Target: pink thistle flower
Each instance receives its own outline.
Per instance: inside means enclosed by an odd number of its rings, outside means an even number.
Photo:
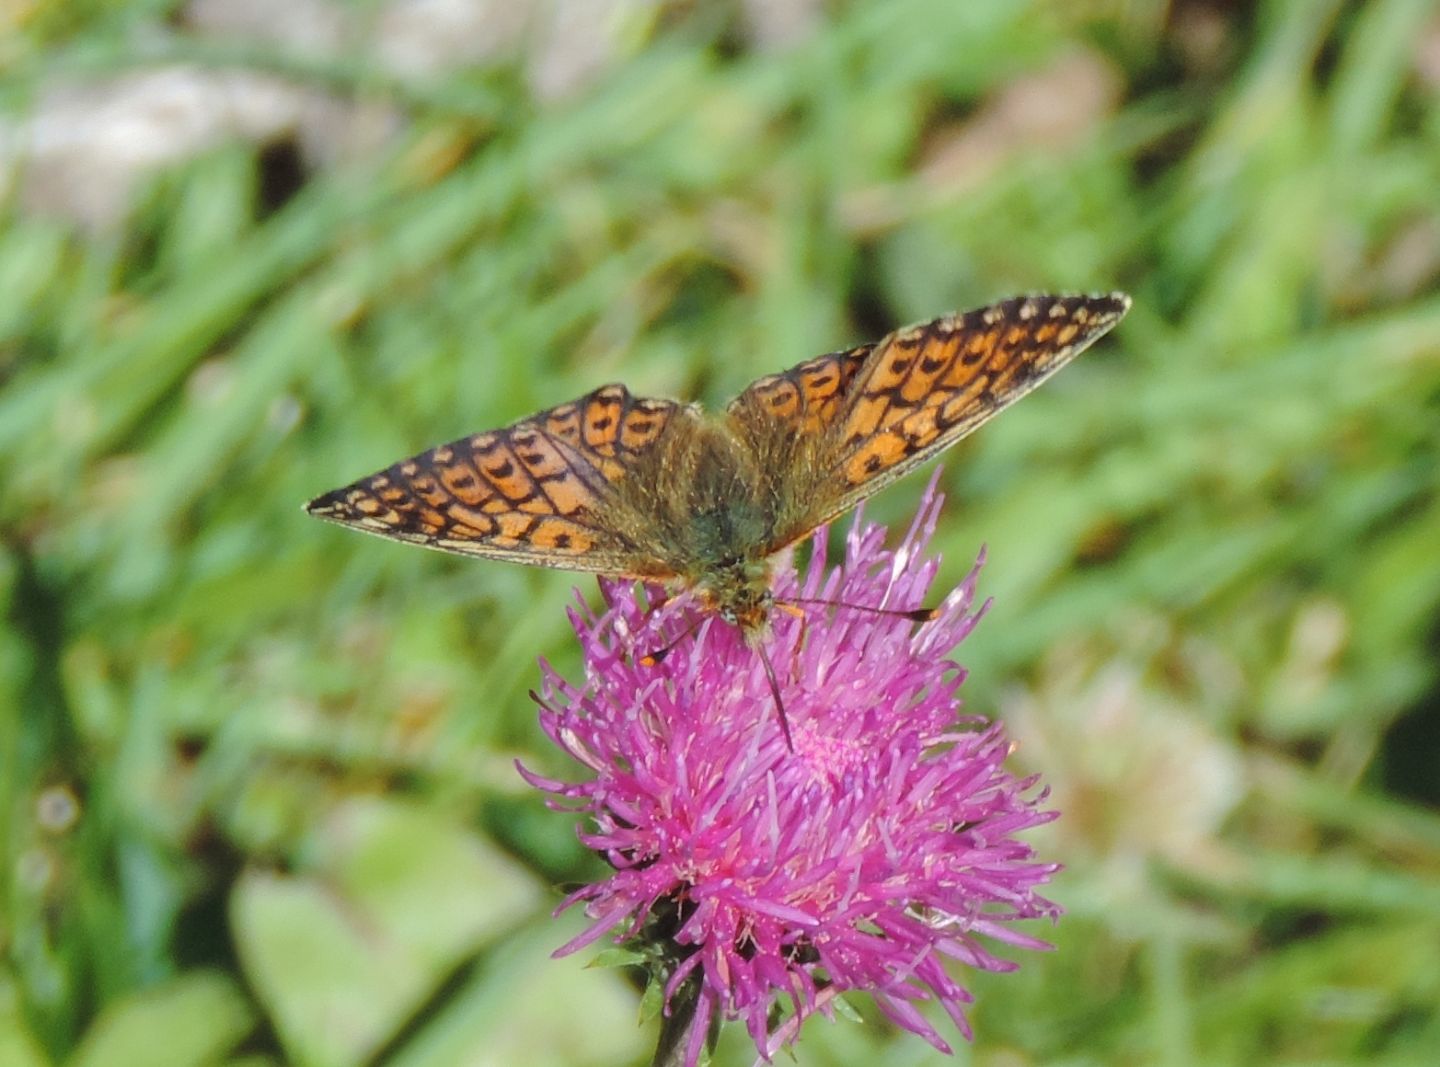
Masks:
[[[530,783],[554,795],[551,806],[583,811],[591,824],[579,836],[614,868],[613,874],[570,895],[560,909],[583,901],[591,926],[556,955],[571,953],[622,925],[614,939],[648,947],[662,974],[668,1013],[689,997],[684,1063],[695,1064],[712,1019],[741,1019],[766,1060],[815,1010],[832,1017],[832,998],[849,990],[867,991],[890,1019],[948,1053],[951,1049],[915,1006],[936,999],[967,1039],[969,992],[946,970],[946,959],[991,972],[1018,966],[993,954],[980,938],[1028,948],[1050,947],[1010,927],[1015,920],[1059,916],[1060,908],[1036,892],[1058,868],[1038,861],[1016,833],[1053,819],[1033,778],[1018,780],[1001,766],[1011,747],[999,725],[957,713],[964,670],[948,657],[986,610],[972,610],[980,561],[927,624],[843,607],[811,607],[802,620],[776,611],[767,644],[795,744],[788,750],[761,661],[735,629],[708,617],[661,662],[647,667],[638,660],[694,626],[694,605],[652,589],[643,599],[629,582],[602,582],[608,609],[596,616],[582,605],[570,614],[586,662],[584,684],[571,684],[544,663],[540,723],[550,738],[591,773],[573,785],[521,771]],[[884,530],[856,515],[840,566],[827,567],[822,530],[803,574],[783,563],[774,580],[775,597],[907,610],[921,605],[938,571],[938,557],[925,555],[942,501],[932,482],[909,533],[895,551],[884,548]],[[794,1014],[772,1033],[771,1009],[788,997]]]

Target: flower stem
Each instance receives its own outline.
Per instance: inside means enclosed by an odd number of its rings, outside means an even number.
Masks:
[[[675,993],[668,1005],[668,1012],[662,1016],[662,1025],[651,1067],[694,1067],[687,1064],[686,1054],[691,1044],[692,1034],[696,1026],[707,1025],[709,1013],[699,1012],[701,984],[696,976],[691,976]],[[712,1032],[707,1042],[713,1045],[715,1036]]]

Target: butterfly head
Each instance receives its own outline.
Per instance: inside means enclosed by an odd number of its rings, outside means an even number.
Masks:
[[[737,559],[725,561],[709,573],[698,583],[696,591],[703,606],[740,631],[748,643],[755,644],[768,632],[770,614],[774,605],[770,584],[771,578],[768,560],[753,561]]]

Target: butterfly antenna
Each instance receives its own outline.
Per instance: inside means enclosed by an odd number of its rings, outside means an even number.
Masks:
[[[831,601],[815,598],[787,598],[783,603],[793,605],[810,604],[863,612],[887,617],[903,619],[914,622],[927,622],[939,617],[940,608],[922,608],[909,610],[884,608],[866,605]]]
[[[762,644],[756,644],[756,648],[763,666],[776,708],[778,719],[788,750],[793,754],[795,750],[777,676],[772,663]]]
[[[694,634],[704,620],[700,618],[694,620],[677,636],[661,648],[641,656],[639,661],[643,666],[652,667],[659,664],[684,640]]]

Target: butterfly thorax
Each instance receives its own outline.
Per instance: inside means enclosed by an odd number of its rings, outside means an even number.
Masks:
[[[662,561],[681,587],[692,589],[702,605],[738,627],[752,641],[764,633],[770,607],[770,566],[776,507],[765,472],[758,469],[757,458],[721,419],[696,418],[672,423],[669,440],[651,469],[635,471],[616,486],[626,509],[637,517],[635,536],[641,555]]]

